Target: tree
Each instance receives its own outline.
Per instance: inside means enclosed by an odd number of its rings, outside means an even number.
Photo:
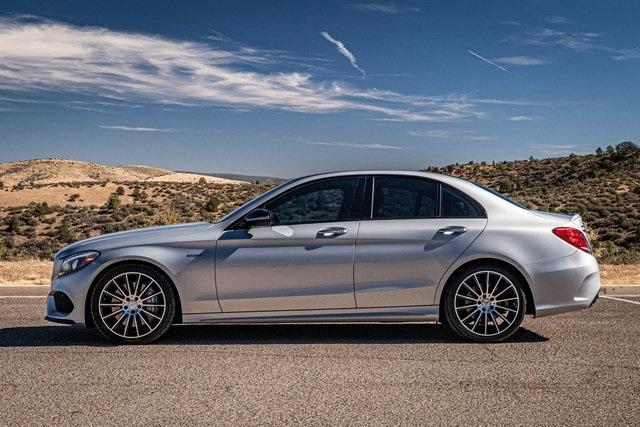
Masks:
[[[532,155],[529,157],[529,161],[534,161],[535,159]]]
[[[630,141],[624,141],[616,145],[615,149],[618,154],[626,154],[634,152],[640,151],[640,149],[637,145]]]
[[[7,218],[8,230],[10,233],[17,234],[20,232],[20,221],[18,216],[16,215],[11,215],[11,216]]]
[[[203,185],[207,183],[206,179],[204,177],[200,177],[198,181],[198,184]]]
[[[608,147],[607,145],[606,152],[608,154],[613,154],[615,151],[614,147],[610,145]]]
[[[123,186],[118,186],[116,190],[116,194],[120,196],[124,195],[125,194],[125,190]]]
[[[595,152],[597,156],[599,156],[603,155],[603,149],[601,147],[597,147],[596,151]]]

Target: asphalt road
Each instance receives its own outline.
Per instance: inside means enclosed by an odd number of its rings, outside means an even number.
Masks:
[[[335,425],[424,424],[573,424],[640,424],[640,305],[602,298],[590,310],[542,319],[527,319],[522,330],[506,343],[487,345],[461,342],[442,326],[415,324],[236,326],[176,326],[157,344],[135,347],[105,345],[95,331],[50,324],[42,320],[44,298],[0,298],[0,424],[127,424],[162,423],[234,425],[273,424]]]

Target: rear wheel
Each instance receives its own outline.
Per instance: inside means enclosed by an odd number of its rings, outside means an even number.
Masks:
[[[516,332],[523,321],[526,309],[526,301],[522,283],[513,273],[499,266],[477,266],[457,273],[450,283],[446,291],[444,303],[446,322],[458,335],[473,340],[483,342],[496,342],[504,340]]]
[[[91,311],[94,322],[101,334],[113,342],[125,344],[139,344],[151,342],[163,335],[171,325],[175,312],[175,300],[171,286],[164,277],[153,269],[140,265],[131,264],[117,267],[110,271],[100,279],[93,291],[91,299]]]

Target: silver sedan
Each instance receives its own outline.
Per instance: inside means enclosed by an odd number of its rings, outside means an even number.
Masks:
[[[160,337],[174,323],[377,322],[440,321],[464,338],[486,342],[503,340],[515,333],[527,314],[537,317],[583,309],[595,302],[600,285],[599,270],[579,216],[532,211],[489,189],[458,178],[429,173],[396,171],[355,171],[308,176],[286,182],[238,208],[215,223],[195,223],[113,233],[78,242],[56,253],[46,316],[49,321],[95,327],[107,338],[118,343],[148,343]]]

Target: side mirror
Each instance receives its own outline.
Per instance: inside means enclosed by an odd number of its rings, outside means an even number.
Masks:
[[[258,208],[251,211],[244,216],[244,220],[248,227],[265,227],[271,225],[271,214],[269,210],[262,208]]]

